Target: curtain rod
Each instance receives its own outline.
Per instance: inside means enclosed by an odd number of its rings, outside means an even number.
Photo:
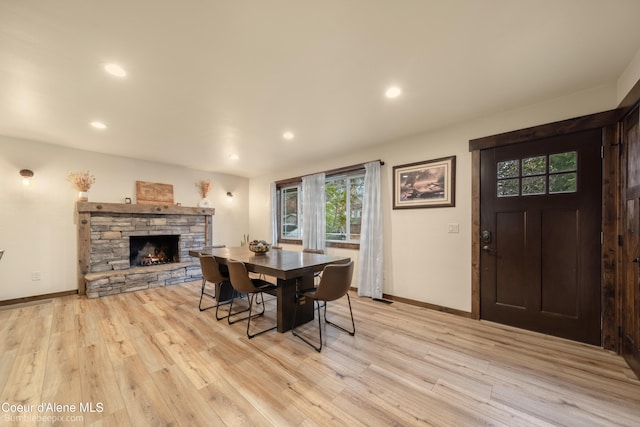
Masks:
[[[324,173],[327,175],[337,175],[342,173],[346,173],[356,171],[364,168],[366,164],[371,162],[366,162],[343,167],[325,171]],[[304,176],[309,176],[314,174],[309,174],[301,176],[278,181],[274,182],[278,185],[287,184],[301,181]],[[376,161],[380,163],[381,166],[385,164],[383,160],[379,159],[377,160],[373,160],[372,162]]]

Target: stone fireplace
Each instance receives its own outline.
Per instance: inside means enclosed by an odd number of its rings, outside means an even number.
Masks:
[[[90,298],[198,280],[202,277],[199,262],[188,254],[190,250],[196,250],[212,244],[212,217],[215,210],[211,208],[77,202],[78,242],[78,288],[80,294],[85,294]]]

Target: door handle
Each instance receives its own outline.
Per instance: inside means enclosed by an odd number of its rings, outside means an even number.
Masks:
[[[482,250],[489,253],[494,254],[496,253],[496,251],[487,245],[484,245],[482,248]]]
[[[640,257],[636,258],[631,261],[635,263],[640,263]]]

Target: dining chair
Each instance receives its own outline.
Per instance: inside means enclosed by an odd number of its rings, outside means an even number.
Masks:
[[[325,254],[325,253],[324,249],[303,248],[303,252],[310,253],[321,254]],[[315,272],[314,275],[314,285],[318,285],[317,284],[322,274],[321,272]]]
[[[216,308],[216,319],[220,320],[228,316],[219,317],[219,306],[222,305],[230,304],[234,291],[228,276],[224,274],[220,271],[220,267],[213,256],[201,253],[199,259],[202,272],[202,281],[201,294],[199,304],[199,310],[204,311],[209,309]],[[202,306],[204,295],[214,300],[216,304],[206,307]],[[214,284],[214,293],[207,292],[206,287],[207,283]]]
[[[249,306],[248,309],[243,310],[233,313],[233,304],[236,295],[234,294],[230,303],[228,320],[229,324],[233,324],[239,321],[248,320],[246,334],[249,339],[266,332],[275,329],[277,324],[255,333],[250,333],[251,319],[265,314],[264,295],[265,292],[272,295],[276,295],[277,286],[264,280],[250,277],[243,262],[233,260],[229,260],[227,264],[229,271],[231,285],[238,294],[246,294]],[[258,313],[253,314],[253,303],[255,298],[257,302],[256,295],[260,295],[262,304],[262,310]],[[248,311],[248,315],[244,317],[233,319],[231,317]]]
[[[304,252],[310,253],[323,254],[325,253],[324,249],[318,249],[304,248],[303,251]]]
[[[353,337],[355,334],[355,324],[348,291],[351,284],[353,273],[353,261],[343,264],[329,264],[324,268],[320,282],[314,290],[300,291],[296,292],[296,304],[294,310],[292,329],[292,334],[299,338],[319,352],[321,351],[323,344],[322,334],[320,302],[324,302],[324,315],[325,323],[347,332]],[[296,332],[296,318],[299,305],[305,304],[307,299],[310,299],[313,303],[317,305],[318,315],[319,347],[307,339]],[[345,328],[332,322],[327,319],[327,303],[341,298],[346,295],[350,312],[352,327],[351,331]]]

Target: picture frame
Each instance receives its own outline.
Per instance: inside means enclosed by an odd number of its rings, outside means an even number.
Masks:
[[[455,176],[456,156],[450,156],[441,158],[395,166],[393,168],[393,209],[433,208],[438,207],[455,207]]]

